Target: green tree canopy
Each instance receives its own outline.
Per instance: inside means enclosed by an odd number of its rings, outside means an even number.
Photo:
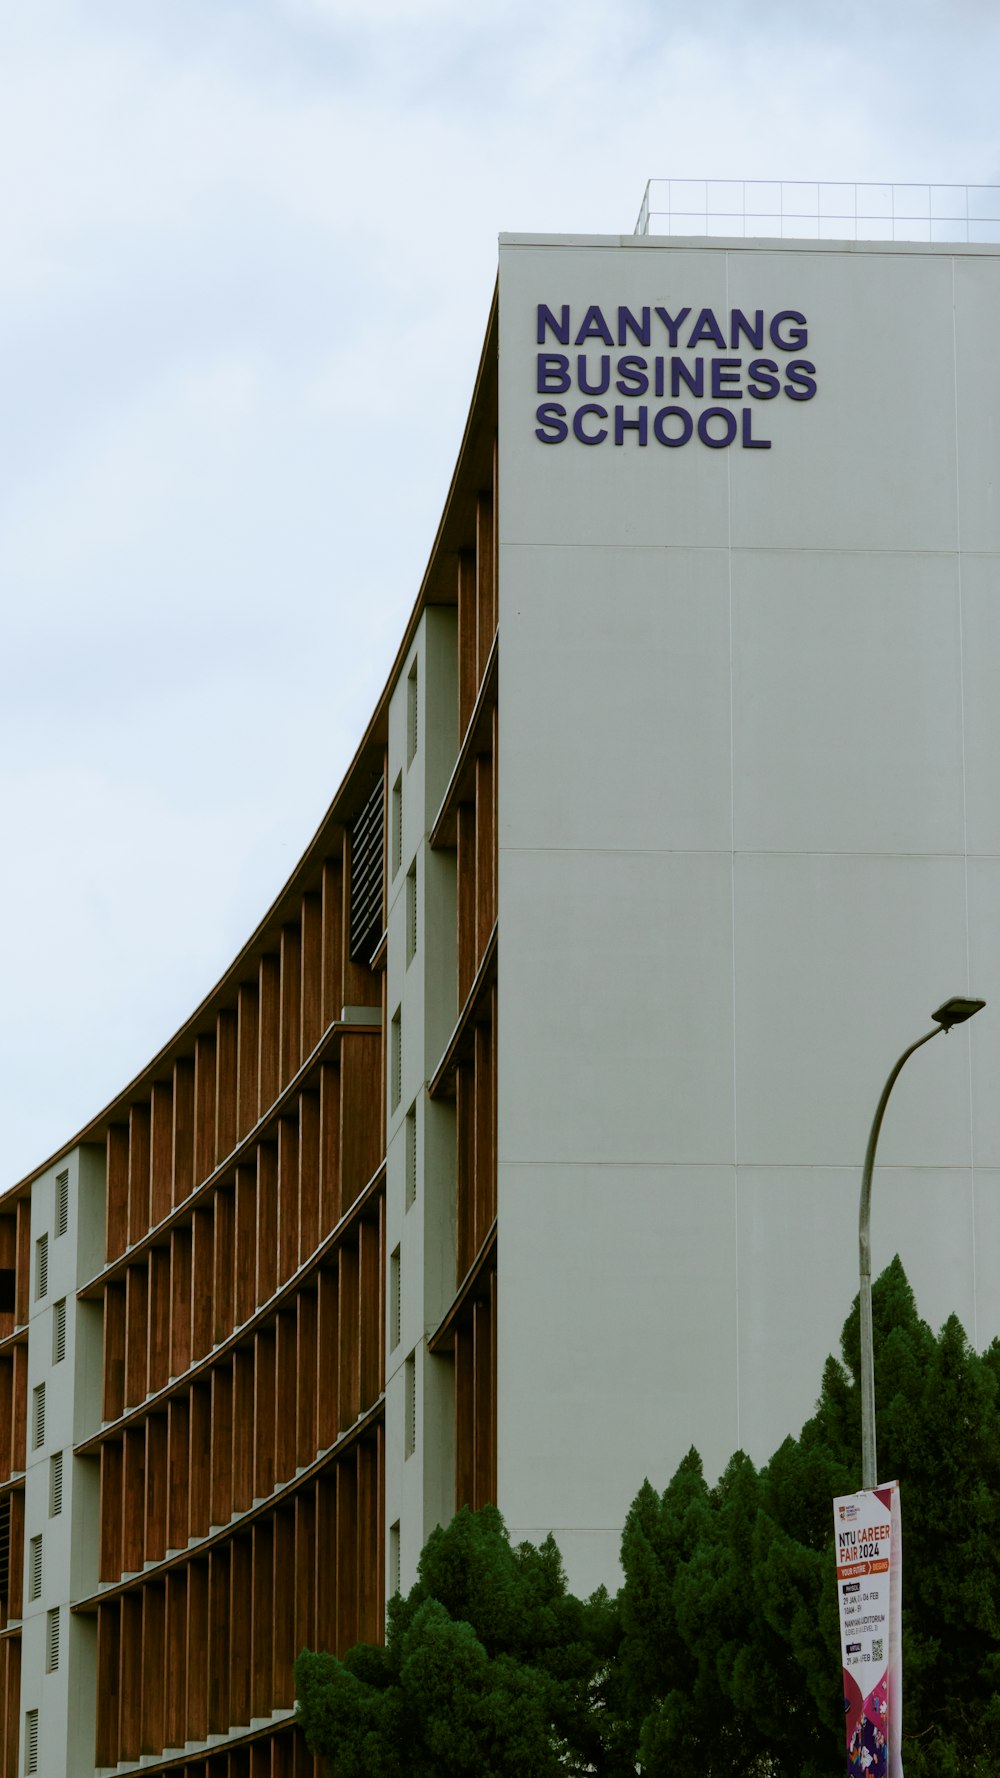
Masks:
[[[513,1548],[499,1511],[489,1506],[476,1513],[464,1508],[447,1528],[434,1531],[421,1556],[417,1582],[405,1599],[397,1596],[389,1603],[385,1649],[359,1644],[340,1661],[329,1655],[302,1652],[295,1667],[300,1719],[311,1749],[326,1756],[333,1778],[564,1778],[591,1772],[614,1778],[635,1773],[616,1743],[617,1723],[605,1706],[604,1689],[617,1647],[617,1609],[603,1590],[583,1602],[568,1592],[559,1551],[551,1535],[538,1549],[527,1543]]]
[[[625,1709],[647,1778],[695,1770],[715,1778],[830,1778],[844,1769],[832,1498],[860,1487],[859,1318],[857,1300],[841,1335],[842,1363],[828,1359],[816,1412],[797,1439],[788,1438],[759,1474],[742,1454],[735,1455],[716,1488],[707,1487],[697,1453],[690,1452],[661,1496],[646,1482],[632,1506],[623,1535],[621,1682]],[[903,1757],[907,1778],[986,1778],[1000,1771],[1000,1404],[1000,1346],[975,1354],[954,1316],[936,1337],[920,1317],[898,1256],[877,1281],[873,1292],[880,1475],[900,1482],[903,1532]]]
[[[860,1487],[859,1322],[856,1300],[841,1339],[842,1362],[828,1358],[815,1415],[758,1470],[738,1452],[714,1488],[707,1485],[698,1453],[690,1450],[661,1495],[646,1480],[630,1509],[622,1539],[623,1586],[614,1600],[602,1591],[583,1602],[568,1592],[556,1542],[512,1547],[498,1511],[463,1512],[425,1546],[415,1588],[390,1602],[385,1648],[359,1645],[342,1659],[303,1652],[296,1667],[300,1722],[334,1778],[631,1778],[639,1770],[649,1778],[835,1778],[844,1771],[842,1693],[831,1499]],[[904,1764],[908,1778],[995,1778],[1000,1769],[1000,1344],[977,1355],[953,1316],[936,1337],[920,1318],[898,1257],[876,1283],[873,1295],[880,1475],[901,1482],[903,1534]]]

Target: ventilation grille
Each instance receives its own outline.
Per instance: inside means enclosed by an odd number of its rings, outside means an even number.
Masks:
[[[38,1709],[33,1709],[26,1712],[25,1719],[25,1765],[24,1770],[27,1775],[38,1774],[38,1742],[39,1736]]]
[[[56,1238],[67,1233],[68,1223],[69,1191],[69,1173],[67,1169],[57,1174],[55,1182],[55,1232]]]
[[[384,814],[383,784],[380,777],[352,828],[351,855],[351,876],[350,953],[352,961],[368,965],[381,937],[383,924]]]
[[[389,1310],[390,1332],[390,1351],[398,1347],[401,1335],[401,1260],[400,1249],[398,1246],[390,1255],[390,1299]]]
[[[46,1637],[46,1672],[52,1672],[58,1670],[60,1657],[60,1609],[57,1607],[49,1610],[47,1614]]]
[[[407,765],[411,765],[417,751],[418,737],[418,700],[417,665],[415,661],[407,680]]]
[[[415,1104],[407,1114],[405,1122],[405,1206],[408,1211],[416,1201],[417,1189],[417,1152],[416,1109]]]
[[[392,793],[392,818],[391,843],[392,877],[395,878],[401,867],[402,857],[403,821],[402,778],[401,773],[395,783]]]
[[[54,1517],[61,1514],[63,1507],[63,1454],[61,1451],[52,1455],[50,1462],[49,1485],[49,1516]]]
[[[40,1598],[42,1587],[42,1568],[43,1554],[42,1535],[38,1534],[30,1539],[29,1548],[29,1600],[33,1602]]]
[[[396,1521],[390,1528],[389,1539],[389,1591],[391,1597],[400,1592],[401,1565],[400,1548],[400,1521]]]
[[[390,1086],[391,1092],[391,1108],[394,1112],[400,1105],[402,1073],[402,1040],[401,1009],[397,1009],[392,1019],[391,1032],[391,1054],[390,1058],[391,1074]]]
[[[416,1373],[415,1354],[406,1359],[405,1370],[405,1457],[409,1458],[415,1453],[417,1434],[416,1385]]]
[[[36,1242],[36,1299],[43,1299],[48,1293],[48,1233],[43,1233]]]
[[[33,1395],[32,1436],[33,1449],[38,1449],[45,1443],[45,1384],[41,1383],[34,1388]]]
[[[52,1360],[53,1365],[60,1363],[66,1358],[66,1299],[62,1298],[53,1305]]]
[[[406,905],[407,927],[406,958],[407,967],[414,960],[417,948],[417,887],[416,868],[414,864],[407,876],[406,883]]]

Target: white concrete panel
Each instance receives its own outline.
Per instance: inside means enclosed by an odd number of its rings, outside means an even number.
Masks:
[[[1000,554],[977,556],[966,553],[961,557],[961,571],[964,655],[968,843],[970,851],[1000,853]]]
[[[1000,359],[996,350],[996,318],[1000,304],[1000,256],[968,256],[956,255],[954,262],[954,305],[961,544],[964,550],[1000,551]]]
[[[733,632],[735,827],[737,847],[764,850],[958,852],[964,846],[961,647],[957,562],[955,557],[824,552],[733,551]]]
[[[857,1226],[861,1160],[857,1169],[740,1167],[738,1175],[739,1310],[739,1389],[741,1446],[758,1466],[767,1461],[789,1433],[796,1435],[815,1409],[827,1355],[839,1355],[839,1335],[858,1288]]]
[[[740,1421],[743,1446],[758,1465],[768,1459],[789,1432],[796,1434],[815,1409],[827,1355],[840,1359],[840,1335],[858,1290],[858,1217],[862,1152],[855,1168],[739,1168]],[[975,1321],[973,1178],[970,1170],[907,1169],[877,1166],[873,1183],[872,1216],[873,1274],[876,1278],[898,1252],[916,1298],[918,1313],[936,1329],[954,1311],[972,1338]]]
[[[831,855],[738,854],[735,867],[737,1152],[740,1163],[859,1165],[882,1084],[903,1048],[933,1026],[929,1014],[947,997],[967,991],[965,872],[962,859]],[[886,1115],[879,1152],[884,1162],[915,1165],[969,1165],[969,1035],[958,1029],[913,1058],[901,1076]]]
[[[667,854],[624,852],[507,852],[500,854],[499,1049],[499,1153],[501,1161],[675,1160],[726,1163],[733,1155],[732,1068],[731,861],[727,854]]]
[[[971,1024],[969,1034],[972,1076],[972,1107],[974,1123],[974,1159],[977,1166],[1000,1167],[1000,857],[969,858],[968,877],[970,940],[969,982],[972,993],[988,1002],[986,1007]],[[994,1286],[1000,1290],[1000,1274]]]
[[[600,246],[502,246],[500,280],[500,455],[502,464],[499,536],[502,543],[726,545],[728,541],[728,450],[710,451],[696,442],[679,449],[666,449],[652,438],[644,449],[633,432],[617,447],[612,436],[590,448],[570,436],[564,443],[545,445],[536,438],[538,404],[562,398],[537,391],[536,360],[539,351],[562,353],[574,362],[584,349],[592,366],[591,385],[607,347],[594,340],[588,346],[537,344],[536,307],[541,302],[558,311],[569,302],[575,331],[590,305],[601,305],[615,318],[619,307],[665,306],[672,316],[687,305],[695,317],[702,307],[725,308],[725,253],[673,245],[653,251],[623,252],[617,241]],[[570,411],[592,400],[612,413],[616,404],[635,407],[611,386],[606,397],[568,393],[563,404]],[[615,345],[610,354],[613,367],[624,350],[649,358],[669,351],[669,337],[660,327],[655,346]],[[594,432],[607,423],[592,418],[586,424]]]
[[[517,846],[706,849],[731,847],[729,644],[729,569],[726,551],[508,547],[503,550],[501,579],[503,658],[500,685],[500,844]]]
[[[913,1291],[919,1314],[936,1332],[951,1313],[957,1314],[971,1340],[976,1326],[974,1185],[972,1170],[876,1166],[872,1195],[872,1274],[876,1277],[898,1251]],[[929,1067],[942,1058],[932,1048],[927,1058]]]
[[[974,1174],[975,1236],[976,1317],[975,1332],[967,1330],[978,1349],[983,1350],[993,1341],[1000,1338],[1000,1168],[977,1166]]]
[[[560,1540],[565,1529],[617,1533],[645,1475],[662,1488],[691,1444],[698,1447],[713,1478],[736,1445],[736,1256],[733,1171],[728,1168],[590,1166],[572,1167],[501,1166],[499,1175],[498,1502],[510,1524],[551,1528]]]
[[[809,320],[808,346],[798,353],[768,353],[778,363],[802,356],[816,365],[817,394],[811,401],[795,402],[783,396],[757,404],[772,441],[771,451],[726,451],[732,474],[732,541],[734,546],[914,550],[953,550],[958,537],[951,265],[948,256],[877,251],[831,252],[798,245],[770,251],[757,248],[729,252],[728,303],[746,310],[799,309]]]

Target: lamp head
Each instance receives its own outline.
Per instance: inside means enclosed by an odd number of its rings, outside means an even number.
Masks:
[[[955,1025],[965,1022],[973,1016],[985,1006],[985,1001],[980,999],[969,999],[961,997],[953,997],[945,1002],[931,1015],[935,1022],[947,1032]]]

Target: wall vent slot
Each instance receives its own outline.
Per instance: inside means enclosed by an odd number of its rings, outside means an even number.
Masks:
[[[397,1521],[390,1526],[389,1539],[389,1593],[391,1598],[400,1591],[401,1566],[400,1545],[400,1521]]]
[[[416,1201],[417,1189],[417,1152],[416,1105],[414,1104],[406,1115],[405,1126],[405,1207],[408,1211]]]
[[[417,888],[416,865],[414,863],[406,877],[406,919],[407,927],[406,950],[406,963],[408,968],[416,954],[417,946]]]
[[[398,1345],[401,1337],[401,1257],[399,1246],[390,1255],[389,1304],[390,1342],[390,1350],[394,1350]]]
[[[53,1365],[60,1363],[66,1358],[66,1299],[62,1298],[53,1305],[52,1350],[52,1361]]]
[[[46,1639],[46,1671],[51,1673],[59,1669],[60,1645],[60,1608],[56,1607],[47,1612]]]
[[[33,1392],[32,1415],[32,1448],[36,1450],[42,1447],[45,1441],[45,1382],[35,1386]]]
[[[38,1534],[30,1539],[29,1548],[29,1599],[32,1603],[41,1597],[42,1583],[43,1546],[42,1534]]]
[[[391,1031],[390,1067],[391,1073],[390,1083],[391,1111],[396,1111],[400,1105],[402,1077],[402,1031],[401,1008],[397,1008],[392,1020]]]
[[[56,1238],[67,1233],[68,1225],[69,1193],[69,1173],[67,1168],[56,1175],[55,1186],[55,1232]]]
[[[35,1291],[36,1299],[40,1300],[47,1295],[48,1287],[48,1236],[47,1232],[39,1236],[36,1242],[36,1270]]]
[[[39,1713],[37,1709],[26,1711],[25,1720],[25,1774],[30,1775],[38,1773]]]
[[[49,1483],[49,1516],[54,1517],[60,1515],[63,1509],[63,1451],[52,1454],[50,1460]]]
[[[417,1437],[416,1374],[416,1353],[409,1355],[405,1362],[405,1441],[404,1445],[405,1457],[409,1458],[415,1453]]]
[[[415,659],[407,680],[407,765],[411,765],[417,751],[418,737],[418,696],[417,663]]]

